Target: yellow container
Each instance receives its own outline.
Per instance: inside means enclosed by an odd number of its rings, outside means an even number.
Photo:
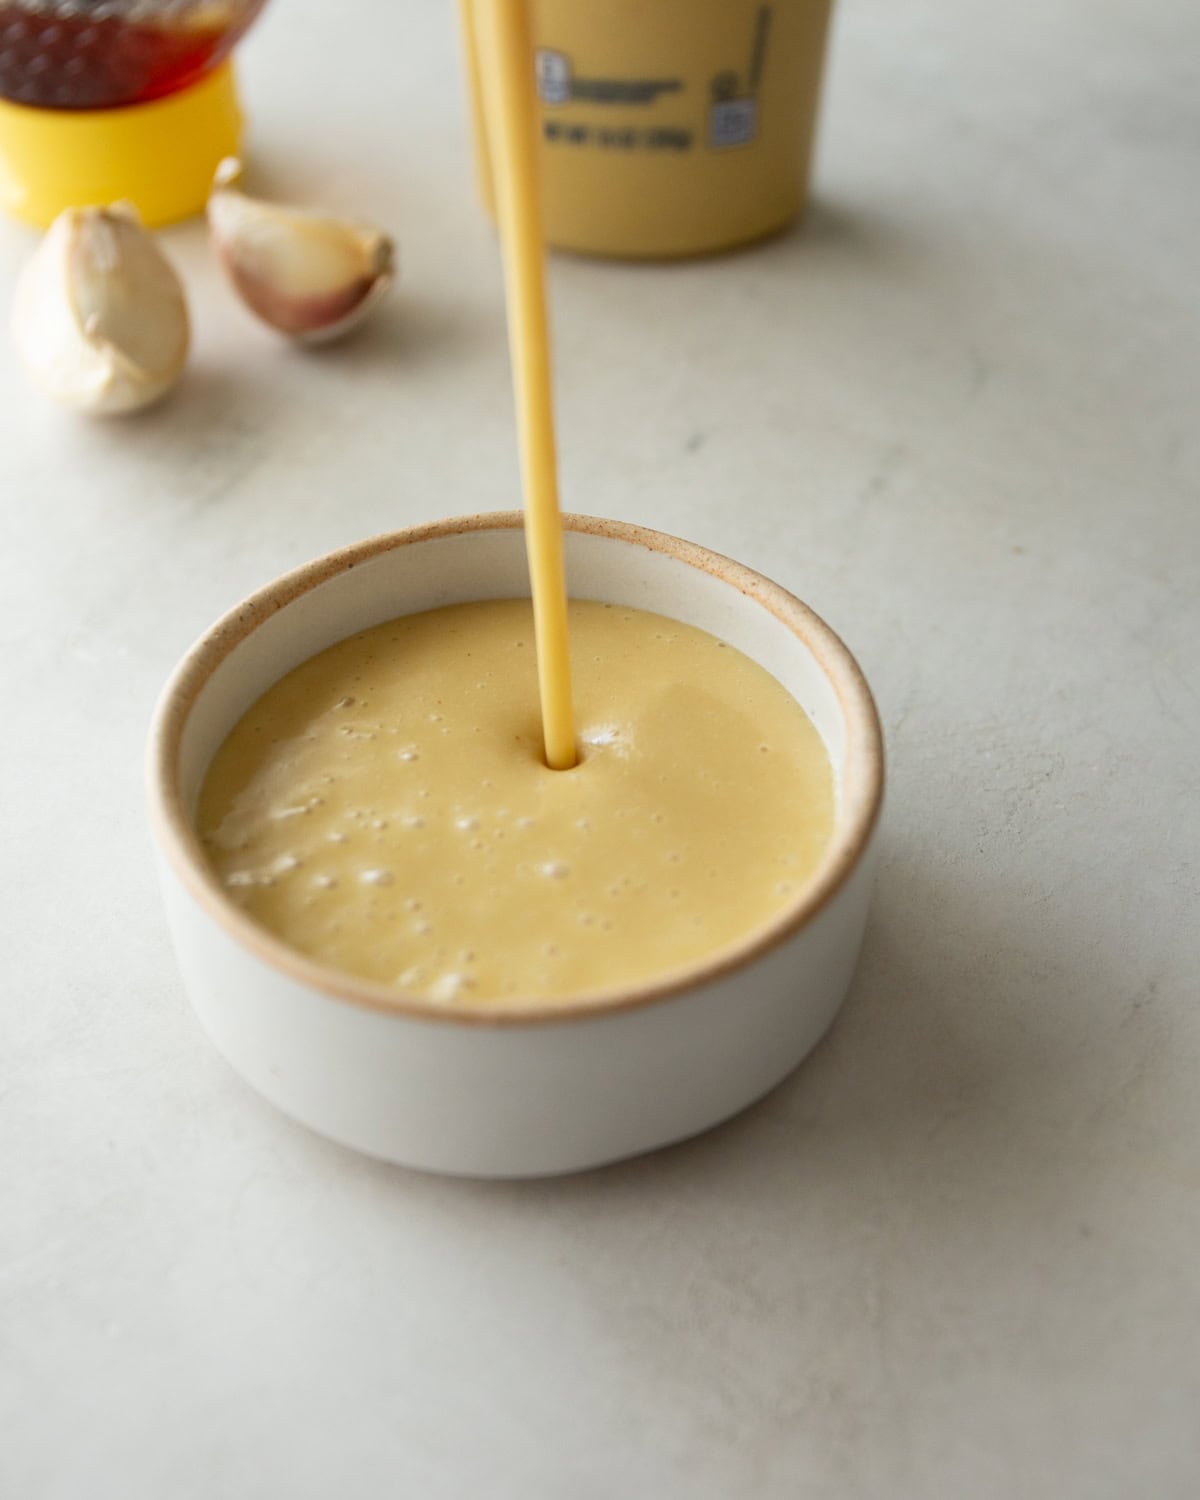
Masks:
[[[730,248],[773,233],[789,224],[805,203],[832,0],[531,0],[536,48],[535,75],[541,105],[543,197],[547,240],[556,247],[603,256],[650,258],[696,255]],[[460,0],[482,191],[491,208],[487,129],[479,88],[479,69],[487,64],[476,44],[474,0]]]
[[[242,121],[231,65],[227,61],[194,85],[149,103],[109,109],[77,110],[38,108],[0,100],[0,208],[11,215],[43,228],[68,206],[105,205],[119,200],[132,201],[146,224],[160,225],[190,216],[204,208],[217,162],[238,151]]]

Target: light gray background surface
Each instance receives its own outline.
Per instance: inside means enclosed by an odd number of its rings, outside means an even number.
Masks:
[[[0,355],[3,997],[0,1025],[0,1490],[17,1500],[400,1496],[873,1500],[1185,1500],[1200,1489],[1197,846],[1200,142],[1200,22],[1187,0],[847,1],[838,15],[815,202],[807,228],[747,255],[666,269],[559,260],[553,266],[565,504],[680,532],[769,572],[810,601],[853,645],[877,690],[892,757],[885,854],[861,971],[834,1032],[797,1076],[737,1123],[680,1149],[571,1181],[489,1186],[427,1178],[360,1160],[292,1126],[243,1088],[197,1031],[180,990],[159,911],[140,787],[143,735],[157,690],[179,653],[226,606],[279,571],[359,536],[433,516],[511,506],[518,493],[496,245],[474,199],[451,5],[276,0],[243,53],[259,183],[393,226],[403,246],[401,294],[357,342],[308,356],[281,346],[231,301],[194,225],[166,236],[190,288],[195,358],[177,397],[140,421],[94,426],[48,408]],[[32,237],[0,225],[0,285],[8,289]]]

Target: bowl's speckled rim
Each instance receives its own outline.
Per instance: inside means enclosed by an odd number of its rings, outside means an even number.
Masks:
[[[151,726],[147,768],[151,825],[158,844],[194,901],[251,955],[300,984],[332,1000],[423,1021],[473,1025],[544,1025],[621,1012],[683,994],[748,966],[809,923],[847,882],[869,844],[883,804],[884,745],[874,700],[860,668],[841,640],[813,611],[773,581],[724,556],[670,535],[623,522],[577,515],[563,516],[565,530],[612,539],[663,554],[707,573],[758,603],[803,641],[835,689],[847,729],[841,800],[833,837],[820,866],[791,906],[740,944],[723,949],[704,962],[641,985],[581,995],[567,1001],[471,1007],[441,1005],[316,964],[261,928],[228,900],[206,860],[186,809],[179,781],[180,746],[187,717],[205,683],[239,643],[280,610],[333,577],[392,549],[464,533],[522,528],[522,512],[510,511],[447,519],[377,536],[327,555],[278,578],[229,611],[186,654],[164,688]]]

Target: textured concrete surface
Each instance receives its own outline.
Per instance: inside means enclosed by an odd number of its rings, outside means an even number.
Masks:
[[[403,293],[357,342],[309,356],[279,346],[227,297],[195,226],[166,237],[192,293],[197,351],[178,397],[141,421],[92,426],[47,408],[1,355],[4,997],[0,1022],[0,1490],[33,1500],[363,1495],[958,1500],[1182,1500],[1200,1490],[1197,829],[1200,603],[1198,21],[1186,2],[847,0],[838,18],[815,205],[806,228],[747,255],[664,270],[559,260],[554,268],[565,502],[680,532],[773,573],[841,629],[876,685],[893,758],[885,856],[861,972],[833,1034],[800,1074],[740,1121],[684,1148],[576,1180],[505,1187],[438,1181],[364,1162],[289,1125],[234,1079],[191,1021],[161,923],[140,789],[143,734],[157,689],[179,653],[218,612],[269,576],[335,545],[410,520],[513,503],[515,463],[497,253],[473,197],[451,6],[334,5],[279,0],[244,50],[260,183],[390,223],[402,239]],[[0,227],[0,286],[9,287],[31,239]]]

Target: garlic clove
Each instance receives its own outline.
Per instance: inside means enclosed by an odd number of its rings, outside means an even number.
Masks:
[[[93,414],[110,415],[138,410],[161,398],[176,383],[187,359],[190,322],[180,279],[130,206],[119,204],[109,208],[67,208],[55,220],[20,277],[13,309],[12,330],[18,353],[34,381],[52,399]]]
[[[394,241],[377,230],[287,206],[267,203],[245,195],[237,185],[241,175],[240,163],[230,157],[219,166],[207,209],[213,246],[236,291],[251,310],[280,333],[309,342],[329,341],[357,325],[390,284],[396,270]]]

